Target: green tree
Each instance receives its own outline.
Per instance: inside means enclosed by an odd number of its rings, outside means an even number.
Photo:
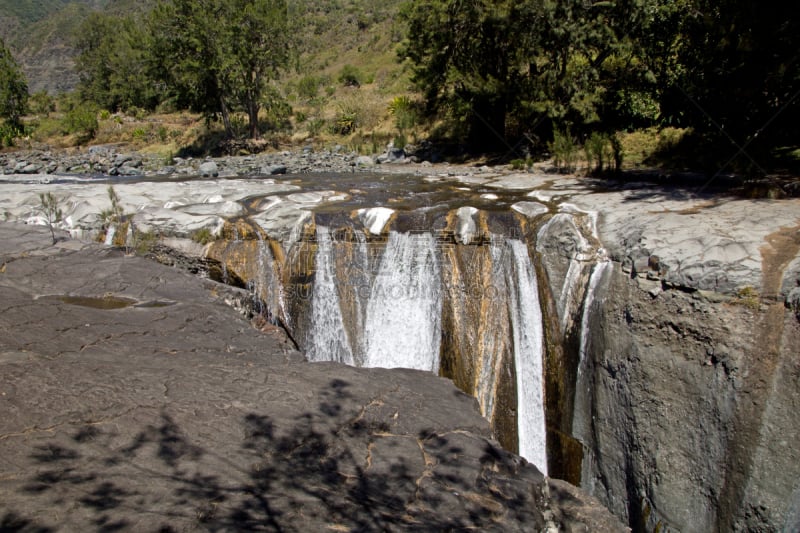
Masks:
[[[154,109],[163,96],[160,85],[154,81],[155,76],[152,70],[152,58],[150,52],[150,37],[138,20],[132,16],[116,16],[93,11],[80,26],[76,35],[76,45],[78,52],[76,67],[80,76],[79,94],[83,99],[92,101],[104,108],[112,111],[129,109],[135,107]]]
[[[13,128],[21,127],[20,120],[25,111],[28,95],[28,86],[24,75],[2,40],[0,38],[0,117],[8,121]]]
[[[178,101],[210,116],[221,116],[227,134],[232,135],[231,113],[239,109],[247,114],[250,137],[257,138],[260,134],[258,115],[268,91],[268,86],[289,63],[291,34],[288,22],[287,4],[285,0],[176,0],[169,2],[163,1],[158,4],[151,19],[154,49],[161,67],[161,75],[175,93]]]
[[[725,159],[738,156],[740,166],[760,166],[764,164],[772,147],[796,143],[800,133],[800,64],[797,53],[800,48],[800,22],[794,5],[789,3],[762,3],[751,0],[692,0],[690,13],[683,17],[678,29],[680,37],[676,53],[680,68],[665,95],[664,107],[674,114],[681,113],[682,124],[691,126],[726,149]]]
[[[568,127],[577,132],[587,131],[609,117],[615,126],[629,117],[620,117],[621,101],[643,99],[652,93],[652,75],[640,56],[642,51],[635,36],[648,31],[646,9],[654,0],[620,0],[616,2],[589,2],[585,0],[531,0],[524,2],[483,0],[465,2],[458,0],[439,0],[432,2],[417,0],[409,3],[402,13],[408,25],[408,38],[400,53],[413,64],[413,82],[422,90],[431,110],[448,112],[466,128],[470,144],[503,148],[504,142],[543,125],[545,130],[540,137],[551,138],[554,129]]]

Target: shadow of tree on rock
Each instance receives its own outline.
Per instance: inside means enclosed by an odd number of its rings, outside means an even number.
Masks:
[[[167,405],[138,431],[123,433],[113,426],[77,426],[68,441],[40,445],[30,453],[32,475],[22,490],[41,504],[62,509],[69,517],[66,526],[89,525],[96,531],[136,530],[282,531],[331,530],[368,531],[421,530],[425,531],[506,530],[510,522],[526,524],[528,530],[542,527],[540,475],[520,459],[500,449],[482,437],[461,431],[439,434],[430,429],[413,434],[392,431],[391,418],[378,408],[362,407],[360,412],[353,410],[348,383],[335,379],[319,396],[318,406],[287,424],[286,419],[266,413],[247,412],[229,432],[210,434],[207,426],[194,427],[184,413],[176,415]],[[9,512],[2,520],[0,531],[50,531],[21,516]]]

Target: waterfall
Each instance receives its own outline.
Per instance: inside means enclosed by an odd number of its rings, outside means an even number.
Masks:
[[[109,225],[107,230],[105,239],[104,244],[107,246],[113,246],[115,235],[116,235],[117,227],[113,225]]]
[[[543,377],[543,329],[542,314],[539,301],[537,277],[525,243],[513,239],[509,244],[513,256],[509,271],[515,283],[510,283],[510,292],[511,322],[514,345],[515,366],[517,379],[519,454],[537,466],[543,473],[547,475],[546,438]]]
[[[611,270],[613,264],[609,261],[601,261],[594,266],[589,281],[585,297],[581,319],[579,354],[575,392],[575,405],[573,419],[573,433],[575,438],[584,443],[590,441],[591,425],[591,381],[587,379],[586,364],[586,356],[589,351],[591,339],[590,335],[591,331],[590,322],[593,305],[597,296],[598,287],[605,277],[606,272]],[[596,480],[590,473],[595,469],[593,465],[595,459],[591,449],[584,447],[581,477],[581,487],[593,494],[595,490]]]
[[[391,232],[371,289],[367,305],[364,330],[365,357],[363,365],[367,367],[395,368],[399,367],[431,371],[438,374],[441,336],[441,277],[435,238],[431,233],[403,233]]]
[[[309,333],[309,339],[306,348],[306,355],[310,361],[335,361],[353,365],[355,360],[344,326],[334,266],[333,248],[328,228],[320,226],[317,230],[317,241],[316,266],[311,303],[311,311],[313,328]]]
[[[583,363],[588,349],[590,328],[589,327],[589,321],[591,313],[591,307],[594,302],[596,290],[606,271],[611,267],[611,261],[603,261],[596,264],[592,271],[587,289],[581,321],[581,334],[579,350],[579,354],[578,375],[580,376],[582,372]]]

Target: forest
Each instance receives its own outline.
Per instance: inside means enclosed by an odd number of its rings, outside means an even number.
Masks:
[[[427,138],[472,154],[493,154],[506,159],[553,157],[559,166],[569,167],[579,145],[598,170],[621,167],[626,157],[621,136],[628,132],[673,129],[682,133],[670,146],[680,163],[710,172],[716,169],[762,175],[791,166],[798,153],[800,98],[800,29],[794,9],[787,3],[757,3],[752,0],[540,0],[512,1],[416,0],[382,5],[366,1],[307,2],[283,0],[163,0],[141,3],[138,8],[88,10],[71,37],[79,83],[69,95],[59,97],[66,116],[71,114],[72,128],[93,136],[94,117],[123,112],[192,111],[223,128],[224,136],[257,138],[305,123],[312,135],[321,130],[342,137],[371,129],[357,105],[340,95],[383,82],[381,94],[396,137]],[[55,95],[29,93],[24,74],[5,44],[0,52],[0,113],[8,139],[25,129],[24,115],[55,107]],[[314,72],[317,57],[349,35],[359,39],[359,51],[379,50],[383,61],[340,65],[332,78]],[[348,35],[335,22],[348,21],[354,30]]]

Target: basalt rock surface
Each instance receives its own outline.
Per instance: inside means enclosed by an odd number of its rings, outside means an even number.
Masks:
[[[420,340],[424,330],[431,368],[475,396],[497,439],[512,452],[520,442],[519,362],[514,358],[516,347],[536,336],[542,347],[548,474],[580,484],[636,531],[799,531],[800,523],[800,459],[794,445],[800,436],[800,370],[797,357],[800,344],[800,204],[797,199],[755,199],[674,184],[611,182],[538,173],[509,173],[502,170],[403,165],[407,174],[364,173],[300,175],[251,175],[223,178],[226,163],[219,163],[220,178],[190,179],[177,172],[161,179],[116,180],[115,187],[138,229],[171,237],[152,250],[162,261],[212,271],[213,276],[243,288],[264,307],[270,321],[281,322],[310,357],[364,362],[363,333],[392,345]],[[38,193],[52,191],[64,200],[66,220],[58,226],[79,236],[101,232],[95,213],[107,207],[106,180],[81,182],[67,175],[0,175],[0,212],[8,219],[42,224]],[[433,287],[434,306],[376,306],[373,289],[393,279],[400,289]],[[367,320],[381,310],[395,330],[385,336]],[[206,229],[216,239],[205,247],[186,238]],[[541,308],[541,317],[523,313],[522,304]],[[418,327],[420,318],[437,322],[429,331]],[[536,321],[544,333],[524,329]],[[386,291],[395,301],[406,293]]]
[[[110,249],[66,239],[51,246],[49,233],[39,228],[0,223],[0,437],[0,529],[12,531],[162,530],[373,531],[432,531],[478,529],[486,531],[621,531],[625,530],[596,500],[561,482],[550,482],[521,458],[502,450],[490,437],[488,424],[477,412],[475,400],[456,390],[450,382],[428,373],[406,370],[359,369],[331,363],[307,364],[279,329],[238,312],[250,294]]]

